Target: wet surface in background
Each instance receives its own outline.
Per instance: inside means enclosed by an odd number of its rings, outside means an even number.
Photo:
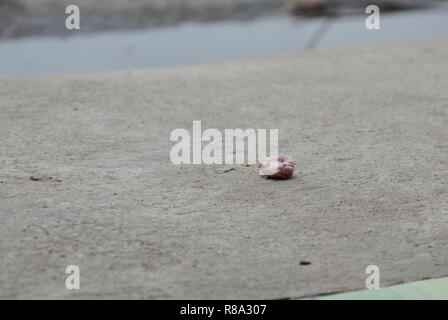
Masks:
[[[81,34],[69,37],[39,37],[0,41],[0,76],[37,75],[103,71],[136,68],[171,66],[190,64],[291,52],[310,47],[328,47],[388,40],[411,39],[415,38],[448,35],[448,6],[444,5],[438,8],[381,14],[381,30],[368,31],[365,26],[366,15],[348,16],[330,19],[326,18],[301,19],[284,16],[257,19],[245,22],[231,21],[204,24],[198,23],[189,23],[171,27],[145,30]],[[320,32],[321,36],[317,39],[316,34]]]

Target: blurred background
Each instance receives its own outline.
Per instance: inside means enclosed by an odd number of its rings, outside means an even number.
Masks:
[[[425,37],[448,35],[448,3],[444,0],[417,1],[413,0],[177,0],[0,0],[0,76],[13,76],[88,72],[181,65],[292,52],[299,50],[312,50],[316,48]],[[381,30],[368,31],[365,26],[365,8],[372,3],[381,9]],[[80,30],[67,30],[65,26],[66,15],[65,8],[74,4],[80,7]]]

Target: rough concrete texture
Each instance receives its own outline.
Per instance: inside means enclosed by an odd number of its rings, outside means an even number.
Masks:
[[[381,269],[381,286],[448,275],[448,38],[299,53],[292,55],[174,68],[60,76],[0,79],[0,201],[0,298],[205,298],[294,298],[364,288],[367,265],[375,264]],[[220,173],[219,166],[171,164],[169,134],[175,128],[191,128],[193,120],[202,120],[203,128],[279,128],[280,151],[297,157],[297,171],[294,178],[286,181],[273,181],[260,178],[255,168],[235,165],[232,171]],[[65,267],[71,264],[79,265],[81,272],[81,289],[70,291],[65,288]]]

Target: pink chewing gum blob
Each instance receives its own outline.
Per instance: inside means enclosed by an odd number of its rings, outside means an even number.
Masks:
[[[285,179],[289,178],[293,175],[294,171],[295,164],[294,160],[291,156],[287,155],[273,155],[275,156],[270,156],[260,163],[258,165],[260,175],[264,176],[268,178],[281,179]]]

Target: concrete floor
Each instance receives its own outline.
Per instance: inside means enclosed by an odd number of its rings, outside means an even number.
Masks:
[[[365,288],[366,266],[373,264],[381,268],[381,286],[448,275],[448,94],[448,38],[306,52],[298,54],[185,67],[76,75],[20,78],[0,78],[0,258],[0,298],[33,299],[62,298],[191,298],[295,298]],[[170,162],[170,132],[177,127],[191,130],[192,120],[202,120],[203,128],[279,128],[280,152],[293,155],[298,162],[295,178],[284,181],[271,181],[260,178],[255,168],[235,165],[233,171],[219,174],[219,166],[193,165],[174,166]],[[80,267],[81,290],[67,290],[65,268],[72,263]]]

